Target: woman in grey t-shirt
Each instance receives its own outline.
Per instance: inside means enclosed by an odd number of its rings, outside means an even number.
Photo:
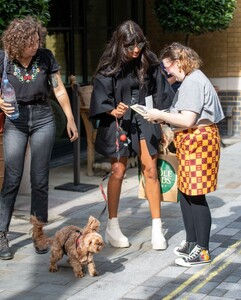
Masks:
[[[175,136],[174,140],[177,152],[176,151],[179,164],[178,171],[178,188],[180,192],[180,202],[186,234],[186,240],[182,242],[180,246],[175,248],[174,253],[180,257],[175,260],[176,264],[183,266],[192,266],[209,263],[211,260],[209,249],[209,241],[211,225],[211,214],[205,195],[217,189],[217,178],[220,154],[220,138],[218,128],[216,124],[222,120],[224,116],[218,96],[212,84],[202,71],[200,70],[201,60],[196,52],[190,48],[178,43],[173,43],[165,48],[161,53],[161,58],[166,71],[182,83],[176,94],[171,107],[168,111],[162,111],[155,109],[149,110],[145,117],[148,121],[155,122],[165,122],[170,124],[175,132]]]

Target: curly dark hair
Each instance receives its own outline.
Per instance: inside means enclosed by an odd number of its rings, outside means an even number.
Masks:
[[[28,16],[22,19],[17,18],[12,21],[7,28],[3,33],[1,38],[4,50],[7,52],[8,56],[11,60],[18,59],[20,58],[24,50],[33,40],[35,33],[37,32],[39,36],[39,46],[43,46],[45,36],[46,32],[46,28],[41,25],[41,23],[31,16]]]
[[[99,73],[108,76],[112,76],[120,71],[124,66],[126,64],[130,62],[130,58],[128,56],[128,52],[127,47],[131,45],[137,44],[143,41],[145,44],[140,53],[139,57],[135,60],[135,64],[134,66],[140,83],[144,84],[144,77],[149,67],[160,63],[156,56],[150,51],[149,43],[143,33],[140,27],[134,21],[128,20],[119,25],[114,32],[101,57],[94,76],[95,76]]]

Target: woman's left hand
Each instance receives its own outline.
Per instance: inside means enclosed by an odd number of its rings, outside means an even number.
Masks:
[[[71,142],[73,142],[78,139],[78,131],[75,123],[74,120],[69,120],[71,121],[67,121],[67,132]]]
[[[162,113],[160,110],[154,108],[149,110],[148,110],[146,114],[142,117],[145,117],[143,118],[150,122],[155,123],[161,123],[163,121],[161,117]]]

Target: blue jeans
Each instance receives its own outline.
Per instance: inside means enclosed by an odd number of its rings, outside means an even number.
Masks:
[[[29,142],[30,146],[31,160],[30,169],[31,191],[31,205],[30,214],[35,216],[44,222],[48,221],[48,193],[50,160],[55,137],[55,131],[56,131],[54,115],[51,107],[48,102],[43,105],[38,104],[34,105],[19,105],[20,115],[17,120],[10,120],[6,118],[3,138],[4,160],[4,177],[0,200],[0,231],[6,232],[8,231],[15,203],[22,177],[24,165],[26,148]]]

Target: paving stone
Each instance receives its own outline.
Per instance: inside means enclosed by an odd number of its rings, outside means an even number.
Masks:
[[[25,280],[25,278],[21,279],[21,277],[20,275],[18,280],[16,279],[13,281],[8,278],[9,279],[4,278],[4,280],[1,275],[0,285],[0,289],[4,290],[11,292],[15,292],[17,295],[22,292],[30,291],[38,285],[38,283],[34,282],[33,282],[30,280]],[[2,293],[4,293],[3,291]]]
[[[181,300],[186,298],[186,299],[193,300],[204,299],[205,297],[205,295],[204,294],[196,293],[186,293],[185,291],[182,295],[176,298],[177,299]]]
[[[238,290],[240,292],[241,285],[239,283],[235,284],[237,283],[223,282],[221,283],[216,287],[222,289],[226,289],[228,291],[232,291],[230,290],[234,291]]]
[[[239,228],[235,228],[227,227],[223,229],[218,232],[217,234],[224,235],[232,236],[238,233],[240,230]],[[233,222],[232,224],[234,224]]]
[[[229,276],[225,279],[226,282],[237,283],[240,279],[240,278],[236,276],[231,275]]]
[[[234,221],[236,222],[233,222],[229,225],[226,227],[230,228],[234,228],[241,229],[241,222]]]
[[[209,248],[211,252],[212,252],[219,247],[220,247],[221,243],[218,243],[210,241],[209,244]]]
[[[208,281],[210,282],[206,282],[198,291],[200,293],[204,294],[208,294],[216,288],[216,287],[220,284],[214,281]],[[198,282],[198,284],[202,283],[202,281],[200,282]]]
[[[93,300],[97,299],[100,300],[104,300],[108,299],[115,300],[122,299],[122,297],[124,297],[127,292],[131,291],[136,287],[133,285],[129,284],[123,285],[123,284],[118,282],[118,281],[113,282],[111,281],[101,281],[96,284],[94,289],[92,285],[91,285],[82,290],[74,295],[69,297],[68,300],[80,300],[84,299]],[[96,298],[97,296],[98,294],[98,298]]]
[[[231,237],[231,239],[235,240],[239,240],[237,241],[241,240],[241,232],[238,232],[238,233]]]
[[[203,299],[208,300],[232,300],[232,298],[224,297],[209,296],[207,296]]]
[[[217,234],[217,233],[211,237],[211,240],[212,242],[221,243],[228,239],[230,237],[226,235]]]
[[[177,277],[185,271],[185,269],[183,268],[181,268],[177,266],[169,266],[157,274],[157,276],[166,277],[176,278]]]
[[[66,287],[61,284],[42,284],[32,289],[32,292],[37,293],[44,295],[50,295],[54,296],[58,298],[62,295],[64,297],[71,296],[76,293],[76,291],[71,289],[66,289]]]
[[[151,299],[154,300],[158,300],[162,299],[167,296],[171,294],[172,291],[176,290],[179,286],[180,285],[176,284],[169,283],[164,286],[158,291],[154,294],[153,294]]]
[[[235,298],[237,300],[241,299],[241,284],[237,284],[237,287],[232,289],[232,290],[227,291],[224,295],[224,297]]]
[[[239,267],[231,273],[233,274],[231,275],[235,276],[240,277],[241,267]]]
[[[130,292],[124,295],[126,296],[123,296],[127,299],[140,299],[138,300],[147,299],[151,299],[153,294],[158,290],[158,288],[143,286],[139,286],[135,288]]]
[[[223,296],[227,291],[226,289],[216,288],[210,292],[207,298],[210,299],[208,298],[210,297],[214,297],[219,299],[222,298],[223,300]],[[211,299],[213,298],[210,298]]]
[[[156,276],[154,276],[144,282],[143,284],[144,286],[157,287],[159,289],[161,288],[169,282],[170,282],[170,278],[166,277]]]
[[[230,246],[234,247],[235,245],[235,240],[234,240],[230,238],[230,239],[225,240],[221,245],[221,247],[228,248],[230,248]]]
[[[212,255],[217,256],[218,256],[226,251],[227,248],[221,247],[221,244],[223,246],[222,242],[219,247],[215,249],[211,252],[211,256],[214,256]]]

